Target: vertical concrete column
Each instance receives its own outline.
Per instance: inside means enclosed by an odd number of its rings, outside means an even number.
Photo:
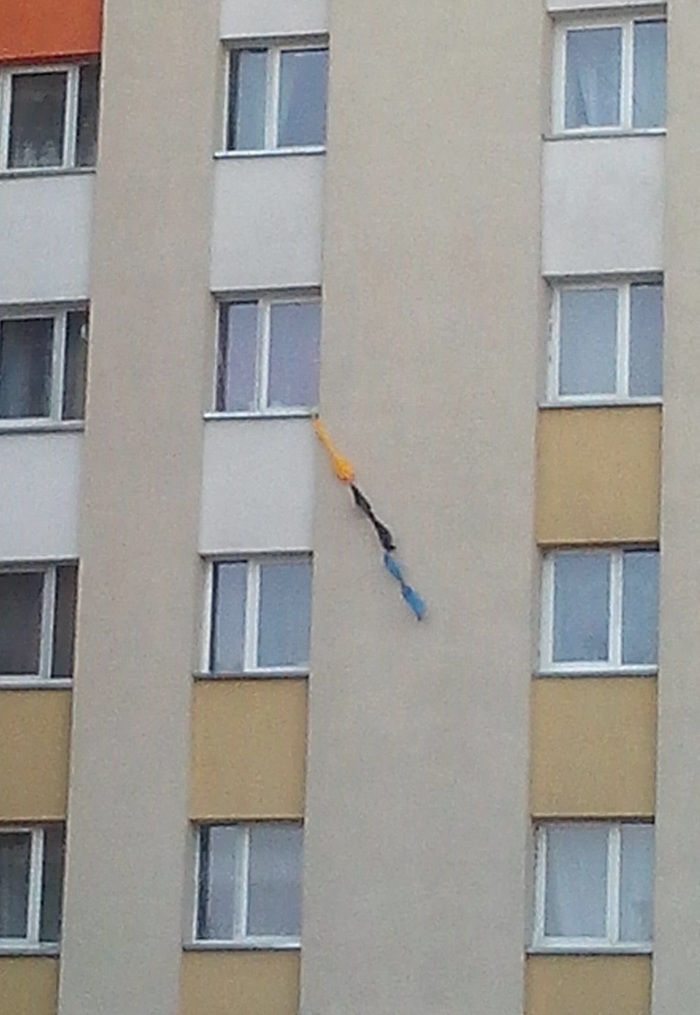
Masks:
[[[700,87],[700,66],[696,57],[700,39],[700,6],[693,0],[674,0],[669,6],[668,103],[666,237],[666,334],[665,338],[662,483],[660,651],[657,799],[654,993],[653,1015],[695,1015],[700,997],[700,964],[697,959],[700,892],[698,861],[700,846],[700,810],[697,803],[700,778],[700,629],[697,622],[700,599],[700,352],[697,327],[700,320],[700,204],[698,200],[698,166],[700,162],[700,124],[697,98]]]
[[[374,536],[319,454],[307,813],[302,1015],[465,1015],[522,1014],[528,761],[528,705],[532,658],[533,486],[539,303],[542,12],[537,4],[452,0],[332,0],[330,114],[326,188],[322,410],[333,437],[357,467],[360,485],[395,534],[409,579],[428,600],[428,617],[418,624],[384,569]]]
[[[208,292],[209,247],[218,6],[215,0],[106,0],[103,60],[103,102],[92,255],[92,330],[81,533],[81,581],[69,813],[67,882],[60,994],[60,1015],[173,1015],[177,1012],[185,863],[190,700],[198,584],[197,534],[201,478],[203,393],[213,317]]]

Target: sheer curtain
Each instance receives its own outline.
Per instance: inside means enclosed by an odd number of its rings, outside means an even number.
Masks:
[[[613,126],[620,124],[621,42],[621,28],[608,28],[571,30],[567,33],[566,52],[566,94],[565,127],[570,128]]]
[[[547,864],[546,872],[545,937],[574,938],[606,938],[607,870],[608,833],[606,827],[590,826],[575,826],[567,827],[551,826],[546,833]]]

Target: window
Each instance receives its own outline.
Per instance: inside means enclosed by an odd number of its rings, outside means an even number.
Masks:
[[[548,395],[551,400],[582,404],[610,400],[636,400],[660,397],[662,392],[662,350],[664,323],[663,304],[663,285],[659,282],[629,282],[556,285],[553,290],[551,345],[549,364]]]
[[[84,419],[88,336],[88,315],[86,309],[5,314],[0,319],[0,420],[5,427],[10,420],[19,423],[41,420],[56,422]]]
[[[67,679],[72,678],[77,590],[77,564],[45,565],[27,564],[7,566],[0,568],[0,680],[9,681]]]
[[[2,115],[0,127],[1,168],[12,170],[46,168],[70,168],[94,166],[96,160],[99,90],[99,67],[95,64],[48,68],[44,67],[6,71],[0,74],[0,111]]]
[[[664,127],[666,111],[666,21],[657,17],[613,23],[603,20],[594,23],[562,26],[559,31],[555,80],[556,93],[554,130],[568,132],[611,132],[625,130],[650,130]]]
[[[288,43],[271,47],[257,46],[231,49],[229,56],[226,137],[226,149],[230,151],[258,151],[323,147],[325,143],[326,99],[328,52],[324,45],[306,43]]]
[[[271,947],[297,946],[301,932],[302,825],[291,822],[266,823],[201,826],[198,835],[197,894],[195,921],[195,940],[200,941]]]
[[[631,549],[622,551],[560,551],[547,554],[544,559],[543,578],[542,667],[544,673],[654,672],[657,665],[659,573],[658,551],[649,549]]]
[[[64,852],[64,827],[61,823],[40,827],[0,827],[0,950],[20,950],[56,944],[60,941]]]
[[[222,304],[220,309],[215,408],[217,412],[232,412],[270,414],[312,408],[318,404],[318,389],[321,318],[321,303],[318,297],[293,296],[265,297],[238,300]]]
[[[636,823],[613,824],[567,822],[542,825],[536,830],[536,857],[534,947],[558,950],[598,950],[607,948],[634,951],[648,951],[653,937],[653,908],[654,830],[652,824]]]
[[[294,673],[308,670],[309,656],[312,567],[308,557],[261,557],[248,560],[240,559],[214,562],[212,569],[208,671],[214,675],[264,672]]]

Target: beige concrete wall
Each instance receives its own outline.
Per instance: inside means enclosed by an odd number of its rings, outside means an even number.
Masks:
[[[525,1015],[612,1015],[650,1015],[652,964],[648,956],[531,956],[527,961]]]
[[[700,84],[700,65],[695,57],[700,40],[700,5],[694,0],[673,0],[669,7],[669,109],[667,146],[666,303],[663,464],[662,546],[660,622],[659,727],[657,792],[654,1015],[694,1015],[700,996],[700,964],[697,959],[698,921],[700,917],[700,880],[697,875],[700,811],[697,805],[697,788],[700,781],[700,696],[697,691],[700,668],[700,629],[698,623],[698,561],[700,557],[700,474],[697,463],[700,440],[700,362],[697,339],[697,323],[700,318],[700,204],[697,198],[697,172],[700,140],[696,98]]]
[[[541,19],[531,3],[333,0],[330,130],[326,172],[324,315],[321,403],[330,432],[358,469],[359,483],[396,534],[408,577],[428,599],[428,617],[416,623],[382,565],[376,539],[319,453],[307,808],[302,1011],[305,1015],[521,1014],[523,1009],[524,869],[527,828],[527,747],[533,565],[533,494],[537,351],[540,331],[538,276],[539,242]]]
[[[0,961],[0,1010],[9,1015],[55,1015],[57,1004],[59,965],[58,959],[46,957],[14,956],[1,956]]]
[[[537,817],[653,817],[656,756],[656,680],[644,678],[606,679],[542,679],[533,681],[531,715],[531,812]]]
[[[659,526],[661,410],[655,406],[640,407],[555,409],[541,411],[538,420],[536,535],[539,543],[554,545],[586,543],[654,542],[658,540]]]
[[[297,1015],[299,999],[299,951],[282,952],[188,952],[183,957],[180,1015]]]
[[[3,692],[0,696],[0,822],[20,821],[63,820],[66,814],[68,788],[71,694],[70,690],[18,690]]]
[[[178,1005],[187,818],[191,682],[201,569],[197,556],[204,403],[214,315],[208,290],[218,6],[215,0],[106,0],[100,161],[96,180],[92,283],[93,312],[81,533],[81,585],[68,836],[68,856],[60,1015],[172,1015]]]
[[[256,680],[250,681],[216,681],[198,682],[194,689],[192,717],[191,791],[190,816],[197,820],[284,818],[298,818],[303,815],[306,748],[306,680]]]

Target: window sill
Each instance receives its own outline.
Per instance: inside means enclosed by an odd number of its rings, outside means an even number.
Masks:
[[[632,956],[641,955],[650,955],[654,952],[652,945],[637,944],[629,945],[620,944],[616,945],[607,945],[599,944],[587,946],[576,943],[569,945],[541,945],[531,946],[526,949],[526,956],[555,956],[566,955],[577,956],[600,955]]]
[[[576,679],[603,678],[639,678],[656,677],[658,673],[658,666],[621,668],[605,667],[598,669],[588,669],[583,666],[571,670],[552,668],[544,668],[537,671],[533,674],[534,679],[549,679],[553,678]]]
[[[240,681],[255,680],[307,680],[310,674],[308,668],[300,668],[296,669],[291,667],[283,670],[261,670],[241,672],[221,673],[211,673],[203,671],[196,671],[193,675],[194,681],[223,681],[236,680]]]
[[[96,173],[96,166],[84,167],[62,167],[17,167],[0,170],[0,180],[21,178],[52,177],[72,175],[91,175]]]
[[[611,396],[610,397],[593,399],[589,398],[545,400],[539,403],[539,408],[543,410],[570,409],[589,409],[619,407],[663,406],[663,399],[659,396],[652,396],[636,398],[626,398]]]
[[[295,951],[301,950],[301,942],[297,939],[287,941],[283,940],[274,942],[270,941],[264,942],[236,942],[202,941],[188,942],[183,945],[183,950],[189,952],[199,952],[203,951],[218,952],[252,952]]]
[[[60,951],[58,945],[53,944],[43,945],[17,944],[17,945],[0,943],[0,960],[4,957],[10,958],[19,956],[34,957],[41,957],[54,958],[60,956]]]
[[[0,435],[24,434],[28,433],[81,432],[85,429],[85,420],[74,420],[66,421],[47,419],[19,419],[15,420],[5,419],[0,419]]]
[[[292,147],[275,149],[218,151],[214,153],[214,159],[241,159],[274,158],[293,156],[313,156],[324,155],[326,151],[326,145],[316,146]]]
[[[28,677],[26,678],[20,678],[4,677],[0,676],[0,692],[29,689],[47,691],[68,689],[72,687],[72,679],[68,678],[40,679]]]
[[[567,131],[560,131],[542,134],[542,139],[546,142],[555,142],[577,140],[602,139],[613,139],[647,137],[665,137],[668,129],[664,128],[629,129],[621,128],[575,130]]]
[[[269,420],[309,418],[315,415],[317,410],[313,408],[292,408],[275,411],[252,411],[220,412],[212,411],[204,413],[204,420],[209,421],[250,420],[270,421]]]

